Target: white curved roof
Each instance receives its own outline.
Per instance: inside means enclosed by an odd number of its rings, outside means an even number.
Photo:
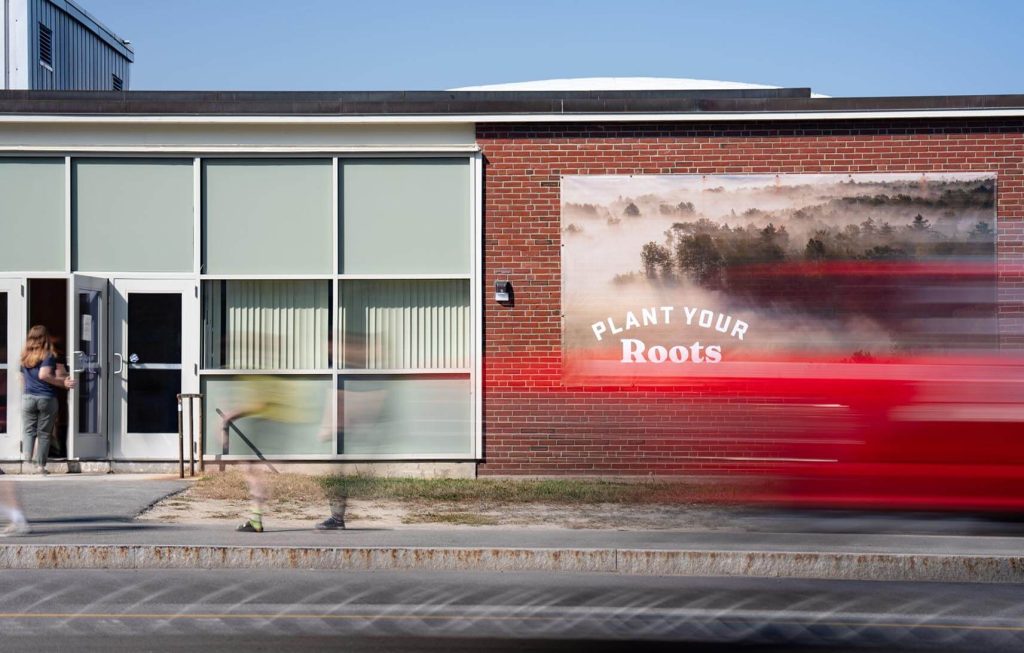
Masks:
[[[765,85],[725,81],[678,78],[640,77],[593,77],[591,78],[568,78],[463,87],[449,90],[462,91],[577,91],[600,90],[724,90],[747,89],[771,89],[780,87]]]
[[[755,89],[775,89],[779,86],[727,81],[680,78],[645,77],[592,77],[588,78],[567,78],[471,86],[449,89],[455,91],[600,91],[613,90],[618,91],[641,90],[732,90]],[[828,96],[812,92],[812,97],[823,98]]]

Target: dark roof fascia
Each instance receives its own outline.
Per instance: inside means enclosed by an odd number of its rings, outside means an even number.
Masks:
[[[469,115],[486,122],[486,115],[580,115],[583,119],[588,114],[700,114],[763,113],[768,120],[774,112],[875,112],[1024,109],[1024,95],[915,96],[889,97],[812,98],[808,89],[756,89],[735,91],[511,91],[240,92],[176,91],[0,91],[0,114],[207,116],[418,116]]]

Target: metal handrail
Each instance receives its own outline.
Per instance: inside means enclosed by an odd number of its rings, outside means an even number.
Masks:
[[[205,447],[205,428],[203,417],[202,394],[194,393],[182,393],[177,395],[178,428],[179,444],[178,448],[179,460],[179,478],[184,478],[184,439],[183,416],[183,399],[188,401],[189,427],[189,477],[195,476],[196,451],[195,430],[195,406],[197,402],[200,408],[199,423],[198,462],[200,474],[205,471],[204,457]]]

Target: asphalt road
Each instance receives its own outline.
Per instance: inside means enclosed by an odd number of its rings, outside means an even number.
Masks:
[[[0,647],[5,651],[339,650],[365,651],[642,651],[677,650],[682,642],[695,644],[685,650],[727,651],[742,643],[758,651],[934,650],[945,651],[1024,651],[1024,590],[1023,586],[642,577],[596,574],[243,571],[63,571],[0,571]]]

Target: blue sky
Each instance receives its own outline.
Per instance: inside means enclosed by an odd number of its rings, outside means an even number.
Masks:
[[[759,2],[731,0],[684,1],[632,0],[573,2],[566,0],[467,1],[225,0],[76,0],[136,48],[131,89],[260,90],[413,90],[566,77],[623,76],[691,77],[813,88],[816,92],[840,96],[860,96],[1024,93],[1024,1],[1014,0],[764,0]]]

